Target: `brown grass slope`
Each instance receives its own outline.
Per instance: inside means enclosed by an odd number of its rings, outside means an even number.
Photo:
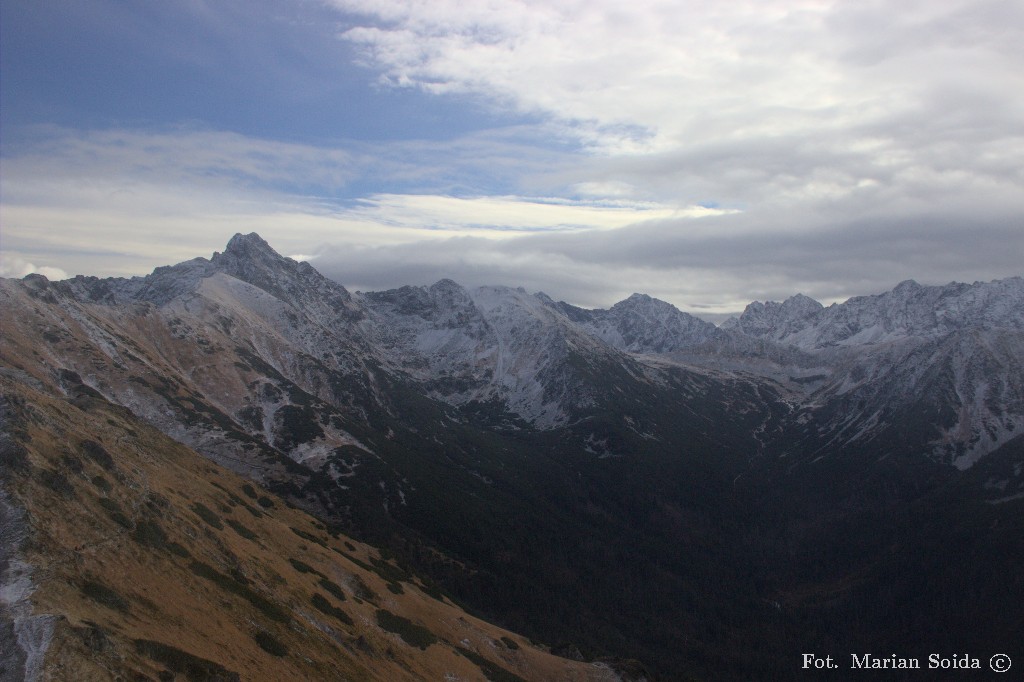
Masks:
[[[37,680],[96,680],[617,680],[607,667],[560,659],[508,632],[464,613],[368,546],[342,536],[331,536],[318,521],[139,421],[130,412],[88,392],[63,397],[38,390],[42,386],[18,369],[0,366],[0,379],[7,437],[0,469],[7,497],[22,512],[28,535],[16,550],[32,570],[31,612],[52,615],[53,632]]]

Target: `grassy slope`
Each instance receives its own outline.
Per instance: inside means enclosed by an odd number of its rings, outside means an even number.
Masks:
[[[230,679],[233,671],[243,680],[362,680],[443,679],[449,673],[462,680],[505,679],[583,680],[607,678],[607,670],[554,657],[517,636],[469,616],[451,604],[427,595],[416,581],[369,546],[329,535],[317,521],[134,419],[127,411],[92,396],[58,400],[2,377],[0,387],[12,409],[11,425],[25,448],[15,465],[6,464],[13,496],[26,509],[31,531],[23,556],[35,567],[34,611],[60,617],[46,659],[44,678],[81,680],[136,679],[157,679],[164,670],[179,673],[179,679]]]

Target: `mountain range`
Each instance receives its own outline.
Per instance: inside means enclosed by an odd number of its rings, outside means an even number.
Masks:
[[[154,429],[318,520],[325,530],[379,553],[477,615],[550,644],[554,653],[577,659],[638,660],[634,667],[668,679],[797,678],[798,652],[916,651],[922,647],[1016,646],[1006,633],[1024,631],[1024,584],[1016,576],[1024,544],[1024,279],[927,287],[907,280],[890,291],[825,307],[800,293],[780,303],[757,301],[719,327],[638,293],[606,310],[589,310],[509,287],[465,288],[450,280],[380,292],[350,292],[305,264],[281,256],[256,234],[234,236],[223,253],[157,269],[146,277],[49,281],[39,275],[2,282],[0,369],[8,392],[23,402],[93,400],[117,409],[126,430]]]

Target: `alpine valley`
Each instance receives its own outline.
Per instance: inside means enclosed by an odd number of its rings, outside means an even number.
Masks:
[[[465,288],[452,282],[355,294],[250,234],[233,237],[224,251],[128,279],[80,277],[53,283],[38,275],[0,282],[0,386],[3,390],[0,592],[0,679],[214,679],[767,680],[806,679],[805,654],[848,661],[851,655],[927,659],[930,654],[1024,657],[1024,279],[925,287],[914,282],[826,307],[805,296],[757,304],[718,327],[639,293],[605,310],[589,310],[509,287]]]

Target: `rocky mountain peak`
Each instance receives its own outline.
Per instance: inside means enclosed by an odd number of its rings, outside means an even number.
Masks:
[[[317,319],[326,315],[329,319],[339,314],[344,318],[356,319],[362,314],[352,302],[350,293],[341,285],[323,276],[307,262],[299,262],[281,255],[256,233],[237,234],[229,241],[224,253],[215,253],[210,261],[214,270],[224,273],[254,286],[289,304],[313,314]]]
[[[226,247],[225,253],[234,254],[247,254],[260,253],[278,255],[276,252],[258,233],[253,232],[248,234],[236,233],[229,241]]]
[[[436,322],[447,320],[446,326],[450,326],[451,320],[469,312],[476,314],[471,297],[462,286],[450,279],[442,279],[429,287],[405,285],[396,289],[374,292],[360,292],[359,298],[367,308],[392,320],[392,324],[398,323],[396,316],[410,316]]]
[[[751,303],[740,317],[731,319],[722,327],[752,337],[772,340],[806,349],[822,348],[826,346],[875,344],[905,338],[934,339],[961,329],[1024,329],[1024,282],[1018,277],[986,283],[980,281],[973,284],[952,283],[941,286],[926,286],[908,279],[889,291],[875,295],[853,297],[845,302],[824,308],[818,302],[799,294],[783,302]]]
[[[465,308],[472,305],[471,297],[464,287],[452,280],[445,278],[432,285],[429,289],[429,293],[436,305],[447,305],[453,307]]]
[[[464,290],[462,286],[450,278],[444,278],[434,283],[430,288],[431,290],[440,291],[462,291]]]
[[[638,293],[635,292],[626,299],[614,305],[639,305],[656,301],[661,302],[646,294]]]
[[[784,310],[794,311],[804,314],[812,314],[820,311],[823,307],[821,303],[816,300],[801,293],[797,293],[783,301],[780,307]]]
[[[288,270],[295,271],[300,264],[293,260],[280,255],[264,240],[256,232],[245,235],[239,233],[232,237],[223,253],[214,253],[211,261],[218,269],[246,280],[246,275],[252,275],[258,271],[277,270]]]
[[[893,289],[893,292],[908,293],[920,290],[923,287],[913,279],[909,279],[901,282]]]
[[[215,252],[211,259],[197,257],[178,264],[158,267],[149,275],[143,277],[98,279],[94,277],[79,276],[66,281],[72,292],[91,301],[109,304],[121,303],[130,300],[145,301],[161,305],[195,291],[199,282],[220,272],[253,285],[284,300],[288,300],[321,281],[334,290],[333,295],[348,301],[348,293],[340,286],[324,278],[307,263],[300,263],[280,255],[256,233],[234,235],[223,253]]]
[[[765,302],[756,301],[748,304],[739,318],[732,318],[723,328],[738,331],[746,335],[762,338],[780,339],[800,331],[808,326],[813,318],[824,309],[821,303],[803,294],[796,294],[779,303],[771,301]]]
[[[554,308],[558,308],[558,303],[553,300],[550,296],[543,292],[538,292],[533,296],[549,307]]]
[[[708,340],[718,332],[714,325],[682,311],[671,304],[644,294],[634,293],[628,298],[613,305],[609,310],[591,310],[585,319],[581,317],[577,320],[604,342],[618,349],[642,353],[667,353],[700,344]]]

